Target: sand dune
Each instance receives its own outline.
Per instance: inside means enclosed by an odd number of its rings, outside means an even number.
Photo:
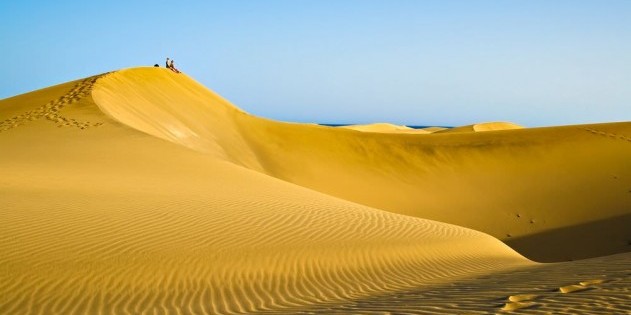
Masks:
[[[0,105],[8,122],[0,135],[0,147],[9,149],[11,154],[2,155],[2,216],[0,272],[0,313],[137,313],[144,312],[239,313],[270,309],[280,309],[362,297],[376,292],[427,285],[529,263],[502,243],[482,233],[451,225],[393,214],[352,203],[299,187],[225,161],[243,143],[219,142],[234,146],[212,152],[205,146],[201,153],[142,133],[106,116],[86,93],[75,97],[75,91],[90,89],[97,78],[90,78],[6,100]],[[175,129],[161,129],[151,120],[138,119],[128,122],[172,136]],[[235,135],[227,124],[207,127],[226,136]],[[188,127],[202,135],[206,127],[192,124]],[[201,144],[190,138],[182,138],[190,148]],[[226,110],[226,116],[241,113]]]
[[[420,129],[416,129],[401,125],[397,125],[386,123],[374,123],[376,124],[355,125],[341,126],[338,128],[344,128],[358,131],[369,132],[394,133],[406,133],[425,134],[430,133],[426,130]]]
[[[404,130],[409,130],[413,128],[401,125],[397,125],[386,123],[375,123],[373,124],[354,125],[340,126],[340,128],[345,128],[359,131],[374,132],[386,132]]]
[[[134,128],[269,175],[340,198],[384,210],[469,227],[492,235],[508,243],[521,253],[536,261],[566,261],[628,251],[628,241],[631,237],[629,209],[631,170],[628,162],[631,158],[631,123],[619,123],[491,131],[500,128],[517,128],[511,123],[478,124],[471,128],[490,131],[437,133],[425,136],[384,132],[361,132],[340,128],[278,122],[249,115],[184,75],[174,81],[170,73],[152,69],[134,69],[119,72],[103,78],[93,92],[96,102],[106,113]],[[611,226],[609,233],[580,233],[583,229],[594,230],[607,220],[623,223]],[[371,130],[393,129],[392,125],[378,124],[366,127]],[[187,104],[185,112],[181,104]]]
[[[426,131],[429,133],[433,133],[439,131],[446,130],[449,128],[441,127],[428,127],[420,129]]]
[[[453,306],[469,311],[551,310],[570,313],[576,304],[600,293],[608,310],[625,312],[628,282],[628,254],[580,262],[546,265],[532,263],[489,234],[508,229],[517,236],[626,215],[628,202],[617,191],[628,182],[629,124],[615,124],[477,133],[421,135],[372,132],[277,122],[249,115],[185,75],[158,68],[135,68],[75,81],[0,101],[0,148],[9,154],[0,154],[0,313],[80,313],[180,313],[191,314],[336,312],[345,313],[389,311],[453,313]],[[608,253],[622,250],[607,243],[628,235],[623,230],[596,236],[574,255],[593,255],[599,245]],[[411,297],[423,292],[423,305],[405,309],[400,299]],[[469,295],[455,304],[444,300],[446,291]],[[556,288],[565,300],[538,290],[543,285]],[[521,217],[538,223],[520,234]],[[535,269],[549,277],[527,277]],[[586,205],[585,189],[589,183],[591,202]],[[520,286],[502,286],[516,278]],[[557,186],[543,180],[558,179]],[[453,224],[479,228],[480,232]],[[422,218],[443,219],[445,223]],[[585,160],[588,150],[593,160]]]
[[[495,131],[502,130],[506,130],[521,129],[525,127],[512,123],[508,122],[488,122],[486,123],[481,123],[470,125],[457,127],[453,128],[445,129],[437,131],[439,133],[455,133],[478,132]]]

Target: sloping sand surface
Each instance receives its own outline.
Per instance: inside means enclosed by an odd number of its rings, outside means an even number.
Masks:
[[[104,115],[86,93],[73,91],[89,91],[96,77],[5,100],[1,105],[11,117],[0,135],[0,146],[7,149],[0,159],[3,171],[0,186],[2,193],[0,257],[0,313],[139,313],[143,312],[234,313],[281,308],[362,297],[377,292],[429,284],[529,263],[503,244],[487,235],[456,226],[383,212],[315,192],[221,160],[235,151],[197,152],[139,132]],[[228,125],[214,126],[212,130],[232,135]]]
[[[539,261],[564,261],[629,251],[630,229],[617,225],[607,233],[575,233],[574,226],[585,226],[605,220],[629,220],[631,196],[631,123],[624,123],[507,130],[490,130],[517,126],[507,123],[478,124],[489,132],[436,133],[428,135],[365,132],[314,125],[282,123],[252,116],[240,110],[219,96],[185,76],[175,77],[159,69],[131,69],[103,78],[93,92],[98,105],[107,113],[134,128],[269,175],[340,198],[391,212],[446,222],[479,230],[505,241],[527,257]],[[390,125],[376,124],[369,128],[382,130]],[[523,240],[537,239],[536,245]],[[560,245],[558,239],[572,240]]]
[[[397,300],[385,306],[379,296],[452,287],[465,292],[474,287],[484,305],[472,304],[476,310],[512,308],[503,301],[487,301],[484,297],[498,288],[496,279],[510,279],[510,272],[521,274],[542,266],[529,261],[492,236],[471,229],[397,213],[422,215],[434,213],[421,196],[409,201],[404,195],[416,187],[417,193],[433,185],[442,194],[430,199],[430,205],[457,199],[478,215],[458,212],[462,207],[450,213],[455,217],[466,216],[466,222],[484,221],[482,226],[507,225],[498,208],[479,209],[475,201],[444,187],[457,184],[456,173],[464,170],[464,181],[478,178],[467,172],[469,164],[457,158],[462,152],[476,156],[475,162],[494,155],[496,164],[519,148],[510,141],[530,143],[538,137],[519,135],[514,141],[504,132],[487,132],[482,140],[469,135],[416,135],[362,132],[327,127],[276,122],[249,115],[181,73],[176,75],[165,69],[136,68],[75,81],[0,101],[0,224],[0,314],[144,313],[197,314],[306,312],[313,309],[325,313],[351,303],[369,300],[380,302],[367,310],[396,310]],[[617,300],[630,294],[601,289],[629,278],[614,267],[631,259],[625,254],[617,262],[606,257],[590,262],[597,274],[582,274],[576,279],[560,275],[539,280],[557,288],[576,285],[590,288],[574,292],[576,300],[558,302],[568,307],[600,290],[610,310],[624,310],[626,302]],[[627,152],[612,144],[628,140],[607,136],[627,132],[628,124],[580,127],[559,133],[572,143],[588,140],[586,146],[614,150],[598,156],[616,170],[628,170],[614,163],[627,157]],[[614,192],[612,202],[603,206],[602,192],[591,190],[606,214],[576,214],[578,223],[623,213],[625,209],[608,209],[623,203]],[[484,201],[519,196],[507,187],[489,194]],[[503,144],[478,154],[465,142]],[[452,312],[439,298],[427,298],[425,306],[435,305],[434,311]],[[510,295],[542,294],[526,290],[529,277],[520,277],[525,287],[511,289]],[[589,180],[603,170],[567,175],[576,181]],[[504,179],[497,174],[485,187],[503,187]],[[580,263],[565,263],[562,270],[579,270]],[[571,209],[562,208],[547,220],[568,214]],[[417,202],[419,213],[400,206]],[[374,200],[393,207],[384,212]],[[439,174],[453,162],[450,174]],[[496,213],[495,223],[485,216]],[[610,239],[596,237],[596,243]],[[492,280],[476,282],[482,276]],[[431,146],[438,152],[426,153]]]

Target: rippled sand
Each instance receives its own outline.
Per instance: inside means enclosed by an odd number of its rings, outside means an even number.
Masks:
[[[0,100],[0,266],[0,314],[169,313],[386,313],[531,312],[588,313],[592,311],[629,312],[629,253],[556,264],[533,263],[497,239],[506,230],[521,241],[527,252],[558,261],[550,247],[535,237],[561,242],[569,235],[557,229],[579,226],[587,231],[617,218],[607,233],[593,234],[580,251],[566,249],[562,252],[591,257],[625,251],[629,233],[624,227],[631,195],[631,170],[626,162],[631,155],[631,126],[627,123],[538,129],[432,134],[393,133],[369,128],[363,131],[270,121],[247,114],[185,75],[158,68],[135,68],[88,78]],[[560,184],[558,191],[543,193],[535,187],[553,187],[547,182],[520,182],[541,180],[546,173]],[[485,183],[468,166],[492,157],[490,162],[480,164],[487,176]],[[553,173],[562,156],[566,157],[565,178]],[[578,204],[577,210],[562,208],[551,214],[545,209]],[[600,185],[584,196],[581,192],[596,180]],[[586,148],[599,163],[584,161]],[[520,179],[519,167],[535,175]],[[453,208],[445,213],[438,206],[441,202]],[[482,189],[488,192],[477,199],[472,194]],[[506,178],[513,176],[514,186],[506,186]],[[518,192],[526,186],[530,198]],[[550,134],[561,138],[549,142]]]

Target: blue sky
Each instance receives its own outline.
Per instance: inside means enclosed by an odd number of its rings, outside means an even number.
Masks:
[[[359,123],[382,122],[423,125],[460,125],[485,121],[510,121],[529,126],[543,126],[631,120],[631,1],[531,0],[516,1],[327,0],[125,1],[0,1],[0,57],[4,65],[0,77],[0,99],[75,79],[125,67],[162,64],[167,56],[174,58],[179,68],[248,112],[277,120],[329,123]]]

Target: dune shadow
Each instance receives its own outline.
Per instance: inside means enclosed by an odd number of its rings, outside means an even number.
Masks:
[[[631,213],[620,216],[552,230],[526,236],[502,240],[509,246],[528,258],[538,262],[558,262],[590,258],[627,252],[631,252]]]

